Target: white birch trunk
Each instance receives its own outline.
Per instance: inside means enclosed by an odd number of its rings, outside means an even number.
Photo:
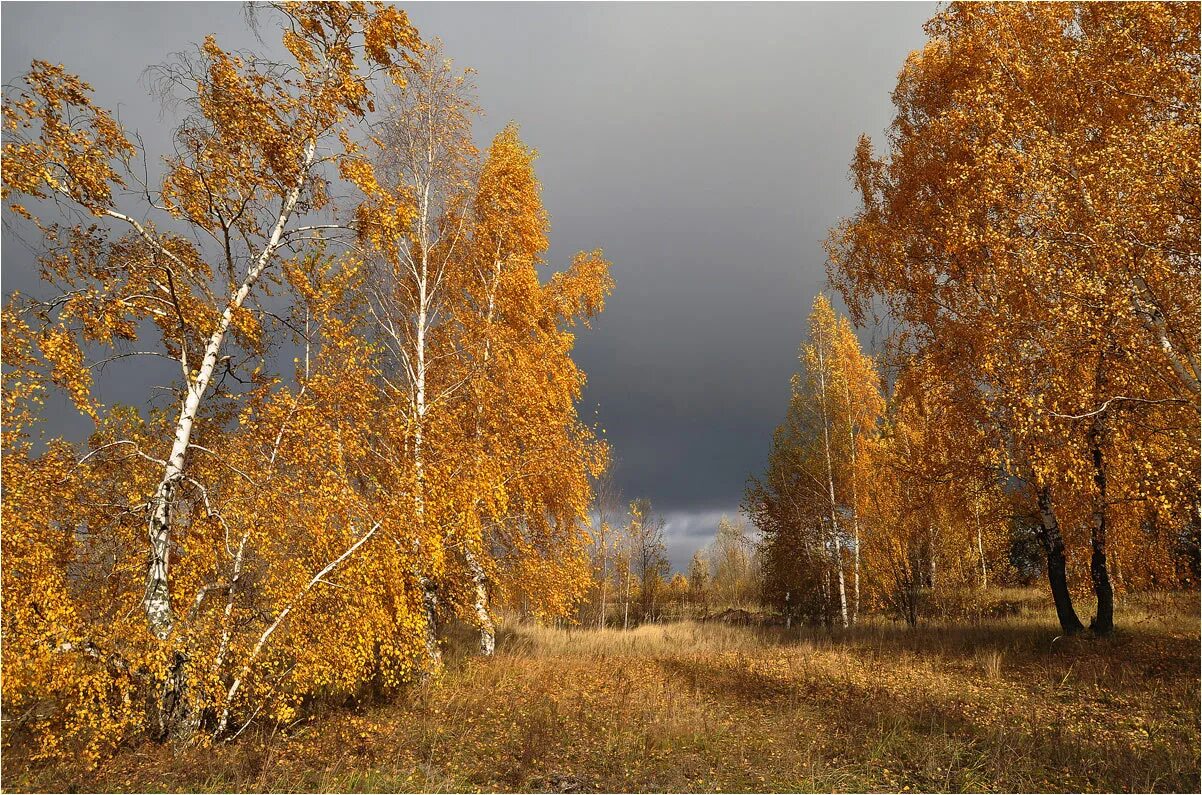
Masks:
[[[437,609],[438,605],[438,599],[436,587],[420,570],[414,569],[414,575],[422,592],[422,607],[425,619],[424,643],[429,666],[429,673],[438,674],[442,668],[442,654],[438,639]]]
[[[204,355],[194,377],[190,377],[175,429],[172,445],[161,480],[151,500],[148,533],[150,550],[144,606],[151,632],[161,640],[166,640],[174,627],[169,588],[171,509],[176,487],[183,477],[193,426],[214,373],[226,335],[236,312],[241,308],[278,248],[285,228],[293,213],[303,184],[303,176],[286,195],[280,212],[266,244],[248,271],[242,283],[232,295],[206,345]],[[307,176],[315,155],[316,142],[311,140],[305,147],[302,174]]]
[[[429,243],[428,226],[430,183],[428,178],[423,188],[418,217],[418,243],[420,247],[420,267],[414,269],[417,278],[418,308],[415,324],[415,363],[413,401],[414,425],[413,456],[415,483],[413,497],[417,526],[425,532],[425,503],[424,499],[425,475],[424,423],[426,414],[426,379],[427,375],[426,340],[429,305],[432,297],[429,287]],[[426,620],[425,643],[430,669],[436,673],[441,669],[442,661],[438,638],[437,608],[438,600],[436,584],[419,569],[416,573],[423,596],[423,607]]]
[[[858,512],[858,490],[856,462],[856,444],[855,425],[852,412],[850,387],[846,372],[844,378],[844,386],[846,417],[849,445],[851,473],[850,482],[852,494],[851,504],[854,544],[854,603],[852,611],[852,623],[857,622],[861,602],[860,579],[860,530]]]
[[[238,550],[234,558],[232,575],[222,618],[222,634],[218,650],[213,662],[212,671],[214,679],[219,675],[227,654],[232,634],[232,614],[238,587],[241,579],[242,565],[245,548],[249,538],[249,534],[244,534],[239,544]]]
[[[488,657],[495,652],[495,625],[489,612],[488,581],[485,570],[466,543],[463,547],[463,555],[473,579],[474,595],[473,609],[476,615],[480,634],[479,641],[482,655]],[[499,258],[499,244],[497,254],[494,258],[493,280],[489,288],[486,324],[490,329],[495,315],[496,293],[503,263]],[[482,358],[482,367],[481,378],[486,375],[491,352],[491,333],[485,338],[485,347]],[[484,407],[483,402],[478,402],[476,411],[475,432],[478,442],[481,431]],[[476,455],[483,455],[479,449]],[[482,528],[482,544],[484,543]]]
[[[988,577],[986,561],[983,543],[983,537],[978,508],[974,502],[974,518],[976,526],[977,548],[981,570],[981,575],[982,579],[981,584],[981,589],[987,589],[988,585]]]
[[[821,416],[824,438],[824,449],[827,471],[827,478],[831,531],[834,544],[835,558],[838,574],[841,621],[843,627],[848,627],[848,612],[841,549],[837,516],[837,504],[834,480],[830,433],[830,420],[827,404],[826,369],[826,355],[824,346],[829,342],[825,340],[815,340],[815,349],[818,360],[818,372],[820,395]]]
[[[495,649],[495,626],[488,609],[487,577],[484,570],[476,556],[465,545],[463,552],[465,559],[472,574],[474,586],[474,600],[473,605],[480,631],[480,648],[483,656],[491,656]]]
[[[848,627],[849,623],[845,577],[842,556],[842,546],[838,535],[834,536],[834,552],[837,569],[838,579],[838,586],[840,605],[841,621],[844,628]]]
[[[1170,338],[1167,322],[1146,281],[1141,276],[1135,276],[1132,284],[1131,301],[1136,314],[1141,317],[1145,327],[1154,338],[1181,382],[1196,395],[1200,393],[1198,361],[1189,350],[1180,354]]]

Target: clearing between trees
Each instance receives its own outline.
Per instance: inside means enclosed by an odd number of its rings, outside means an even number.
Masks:
[[[148,742],[121,752],[94,772],[62,766],[27,769],[9,753],[6,788],[47,790],[358,791],[1197,791],[1199,787],[1199,617],[1196,594],[1131,597],[1119,602],[1120,631],[1108,638],[1058,637],[1055,615],[1039,591],[1011,590],[990,595],[1016,612],[984,623],[947,621],[911,629],[873,617],[851,630],[759,628],[692,622],[640,626],[632,630],[559,629],[509,623],[500,630],[494,658],[474,656],[475,634],[465,631],[451,642],[445,674],[391,701],[322,708],[292,724],[263,727],[236,743],[180,750]]]

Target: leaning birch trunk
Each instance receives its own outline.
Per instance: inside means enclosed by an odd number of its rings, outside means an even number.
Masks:
[[[233,680],[227,691],[222,713],[213,736],[220,737],[228,729],[232,703],[252,669],[255,662],[270,638],[290,614],[295,607],[311,590],[322,579],[354,554],[356,550],[372,537],[380,527],[380,523],[376,522],[369,531],[349,546],[346,550],[315,574],[280,612],[259,638],[247,659]]]
[[[1075,634],[1085,629],[1075,611],[1067,583],[1063,537],[1054,511],[1049,487],[1043,485],[1038,492],[1038,508],[1042,527],[1041,538],[1046,552],[1049,583],[1062,631],[1068,634]]]
[[[232,621],[232,615],[236,597],[241,580],[243,556],[249,539],[249,534],[243,534],[234,558],[232,575],[227,594],[227,598],[222,617],[222,632],[218,650],[211,669],[211,675],[214,680],[218,679],[228,651],[233,630]]]
[[[150,516],[148,532],[150,550],[144,606],[150,630],[160,640],[166,640],[174,626],[169,587],[171,509],[177,484],[183,479],[193,426],[213,376],[226,335],[236,313],[243,305],[279,247],[282,235],[298,201],[303,182],[303,177],[288,192],[267,243],[248,271],[242,283],[232,295],[207,343],[201,364],[188,384],[175,429],[172,445],[161,480],[150,502]],[[314,159],[316,142],[312,140],[306,145],[302,175],[307,175]]]
[[[1200,393],[1198,361],[1190,351],[1179,352],[1169,336],[1168,323],[1147,282],[1140,276],[1135,276],[1132,281],[1130,298],[1133,309],[1166,357],[1181,383],[1195,395]]]

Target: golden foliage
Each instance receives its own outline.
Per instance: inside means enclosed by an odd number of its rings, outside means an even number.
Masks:
[[[584,376],[572,361],[573,325],[601,311],[612,284],[600,252],[582,256],[544,284],[537,274],[548,232],[530,152],[509,127],[479,164],[465,108],[452,93],[427,93],[409,112],[443,117],[456,144],[443,203],[434,208],[389,166],[386,150],[367,156],[365,125],[384,80],[392,95],[415,96],[441,76],[403,11],[374,3],[287,3],[274,6],[291,65],[224,51],[211,36],[191,55],[159,69],[156,76],[190,109],[157,190],[143,185],[129,161],[144,156],[106,112],[93,105],[86,83],[40,61],[4,102],[3,196],[33,200],[12,209],[44,237],[43,278],[63,295],[46,303],[13,296],[4,309],[3,692],[6,743],[19,739],[41,759],[77,755],[89,765],[137,734],[206,744],[260,720],[295,722],[315,703],[395,690],[437,670],[437,624],[455,618],[489,622],[490,596],[530,599],[541,615],[566,615],[587,584],[585,519],[592,496],[588,476],[604,465],[607,449],[575,415]],[[402,297],[414,283],[399,264],[415,257],[442,261],[438,304],[391,303],[394,320],[410,330],[420,314],[423,403],[412,401],[419,381],[389,356],[417,354],[410,340],[391,350],[369,319],[381,290]],[[175,362],[162,387],[170,397],[147,410],[103,404],[94,390],[93,372],[141,355]],[[86,444],[42,444],[42,400],[49,389],[61,390],[95,425]],[[164,229],[117,206],[135,180],[165,217]],[[53,197],[102,218],[95,225],[51,222]],[[311,219],[347,190],[354,198],[342,224]],[[316,240],[328,229],[354,232],[358,240]],[[435,240],[427,231],[455,224],[462,235]],[[338,242],[357,242],[350,253],[328,254]],[[291,369],[276,357],[297,352]]]
[[[908,58],[898,80],[888,154],[878,159],[867,138],[860,138],[851,167],[862,205],[829,236],[830,274],[858,322],[880,305],[898,322],[894,351],[912,374],[902,384],[921,414],[925,394],[946,408],[924,419],[949,461],[992,467],[1025,486],[1020,512],[1033,512],[1036,492],[1050,493],[1065,536],[1070,577],[1103,592],[1107,557],[1119,587],[1168,582],[1184,535],[1197,533],[1199,270],[1199,130],[1198,7],[1181,4],[954,4],[927,23],[928,44]]]

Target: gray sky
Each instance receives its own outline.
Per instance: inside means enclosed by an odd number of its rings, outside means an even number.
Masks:
[[[719,514],[736,512],[747,477],[764,465],[774,427],[782,417],[806,312],[825,281],[823,241],[828,228],[855,206],[847,167],[860,132],[879,138],[892,118],[890,96],[905,56],[925,42],[921,24],[937,11],[935,3],[703,4],[415,3],[403,5],[424,37],[440,36],[458,65],[475,67],[483,116],[476,131],[483,145],[510,119],[519,122],[524,140],[541,152],[537,166],[552,224],[550,262],[562,266],[576,250],[602,247],[613,264],[616,289],[602,318],[579,337],[576,358],[590,377],[581,416],[598,416],[620,462],[616,477],[626,499],[646,495],[666,520],[672,563],[682,569],[695,549],[712,538]],[[23,72],[34,57],[62,63],[94,85],[99,104],[118,109],[126,126],[142,130],[152,152],[164,151],[159,108],[140,79],[142,70],[212,33],[226,48],[261,48],[247,29],[237,3],[4,3],[2,8],[2,77],[6,83]],[[32,287],[29,256],[4,233],[3,292]],[[143,402],[148,384],[129,370],[101,384],[106,401]],[[60,402],[53,409],[64,434],[78,437],[88,426]]]

